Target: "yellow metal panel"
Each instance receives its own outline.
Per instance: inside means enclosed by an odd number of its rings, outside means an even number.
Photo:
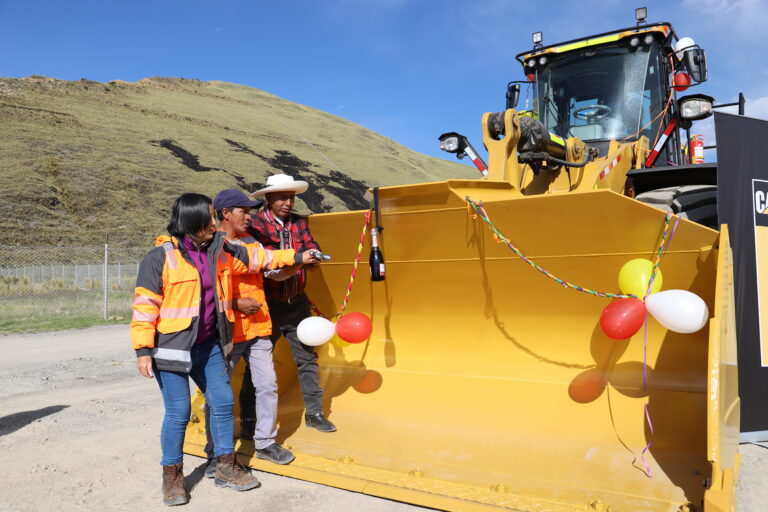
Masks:
[[[740,459],[738,452],[738,446],[740,426],[740,403],[738,395],[738,379],[736,345],[735,305],[733,283],[733,259],[729,239],[728,227],[723,225],[716,251],[720,253],[718,260],[715,308],[710,325],[710,334],[708,364],[708,384],[707,433],[708,457],[713,467],[710,478],[707,482],[708,489],[705,494],[705,501],[708,510],[735,511],[735,484],[738,474]]]

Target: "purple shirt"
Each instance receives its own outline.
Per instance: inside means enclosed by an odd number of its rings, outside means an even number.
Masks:
[[[208,254],[209,242],[203,243],[199,248],[187,237],[183,237],[182,242],[199,273],[201,281],[202,300],[200,304],[198,331],[196,343],[200,343],[209,339],[217,334],[216,325],[216,307],[212,280],[208,262]]]

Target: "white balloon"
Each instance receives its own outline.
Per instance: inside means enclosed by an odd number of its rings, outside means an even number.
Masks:
[[[698,331],[705,326],[709,317],[709,311],[704,301],[696,294],[683,290],[673,289],[652,294],[645,299],[646,308],[657,321],[669,330],[680,333],[692,333]]]
[[[312,316],[301,321],[297,327],[297,336],[304,345],[313,346],[319,346],[329,341],[335,334],[335,324],[329,320],[325,318],[317,316]]]

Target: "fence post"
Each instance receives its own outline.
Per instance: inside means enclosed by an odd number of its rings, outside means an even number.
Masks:
[[[108,315],[108,232],[105,237],[104,252],[103,282],[103,292],[104,296],[103,303],[103,319],[107,321]]]

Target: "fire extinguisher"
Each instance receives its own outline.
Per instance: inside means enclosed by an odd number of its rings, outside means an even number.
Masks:
[[[699,164],[704,163],[704,143],[702,135],[692,135],[690,142],[690,158],[692,164]]]

